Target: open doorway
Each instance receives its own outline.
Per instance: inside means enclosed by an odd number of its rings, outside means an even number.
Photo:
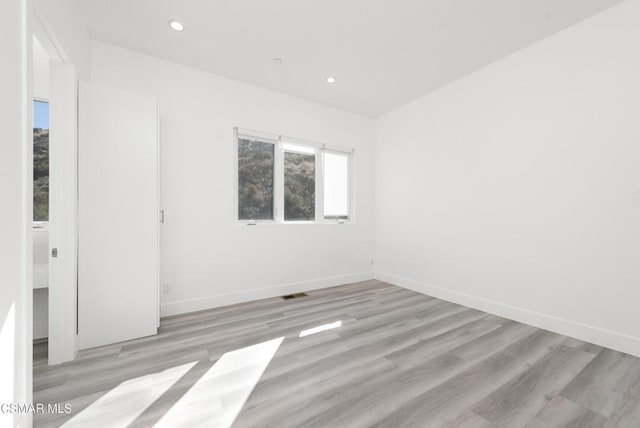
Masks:
[[[50,59],[41,43],[34,36],[33,41],[33,199],[33,337],[34,341],[33,352],[34,369],[43,365],[48,365],[49,309],[49,197],[50,186],[49,163],[49,152],[50,110],[49,101]]]
[[[41,19],[34,21],[32,82],[33,90],[33,296],[32,315],[34,344],[33,351],[34,369],[73,360],[77,351],[77,111],[77,80],[75,68],[65,50],[60,46],[50,25]]]

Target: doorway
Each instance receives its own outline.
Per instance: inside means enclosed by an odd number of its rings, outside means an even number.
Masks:
[[[33,231],[33,296],[32,315],[34,344],[33,351],[34,370],[41,365],[52,365],[74,360],[77,350],[77,232],[76,227],[77,207],[77,80],[75,68],[62,48],[55,41],[55,37],[41,19],[34,22],[32,83],[33,91]]]
[[[49,166],[49,134],[50,130],[49,97],[50,59],[39,40],[34,36],[33,41],[33,212],[33,338],[33,358],[34,368],[48,364],[49,310],[49,189],[50,185]]]

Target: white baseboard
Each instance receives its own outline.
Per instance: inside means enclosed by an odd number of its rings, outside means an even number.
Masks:
[[[343,275],[318,279],[285,284],[263,288],[258,288],[246,290],[234,293],[223,294],[191,299],[169,302],[161,304],[161,317],[181,314],[223,306],[279,296],[311,290],[325,288],[345,284],[373,279],[373,272],[364,272],[362,273]]]
[[[526,324],[626,353],[640,357],[640,338],[635,337],[553,316],[546,314],[509,305],[421,282],[391,274],[374,272],[375,279],[431,296]]]
[[[48,322],[44,321],[46,322],[41,322],[33,323],[33,338],[34,340],[48,337]]]

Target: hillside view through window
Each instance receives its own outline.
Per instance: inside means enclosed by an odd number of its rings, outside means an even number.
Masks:
[[[49,217],[49,103],[40,101],[34,101],[33,110],[33,135],[34,141],[33,150],[33,221],[48,221]]]
[[[315,178],[315,154],[284,152],[284,219],[287,221],[311,221],[315,219],[315,191],[316,187]]]
[[[239,138],[238,143],[238,211],[239,219],[256,220],[272,220],[274,212],[274,144],[254,140]]]

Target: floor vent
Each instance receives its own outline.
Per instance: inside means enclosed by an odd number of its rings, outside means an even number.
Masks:
[[[305,297],[309,296],[305,293],[293,293],[295,294],[291,294],[283,296],[281,297],[285,300],[288,300],[298,298]]]

